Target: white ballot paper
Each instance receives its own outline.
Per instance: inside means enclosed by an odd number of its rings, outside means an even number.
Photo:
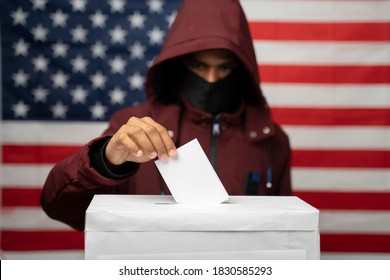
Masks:
[[[226,201],[229,197],[223,185],[199,143],[197,139],[195,139],[177,149],[177,158],[170,158],[166,161],[156,160],[155,163],[167,185],[173,197],[177,203],[188,204],[218,204]]]

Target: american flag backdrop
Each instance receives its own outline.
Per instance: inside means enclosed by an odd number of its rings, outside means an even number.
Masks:
[[[294,194],[320,210],[321,258],[359,258],[390,259],[390,14],[390,1],[323,1],[241,0],[242,4],[249,20],[259,65],[263,91],[272,109],[274,119],[281,124],[289,136],[293,150],[292,170]],[[143,86],[146,70],[158,53],[181,0],[73,0],[69,1],[49,0],[1,0],[1,11],[1,146],[1,259],[83,259],[83,234],[47,217],[39,206],[40,190],[51,167],[57,162],[76,151],[82,144],[99,135],[105,128],[109,116],[120,107],[137,104],[145,100]]]

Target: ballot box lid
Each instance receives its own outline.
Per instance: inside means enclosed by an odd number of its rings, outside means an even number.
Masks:
[[[319,220],[319,211],[307,203],[295,196],[230,196],[228,200],[221,204],[177,204],[172,196],[146,195],[95,195],[86,213],[86,224],[85,231],[136,231],[140,232],[145,231],[269,231],[307,231],[318,230]]]

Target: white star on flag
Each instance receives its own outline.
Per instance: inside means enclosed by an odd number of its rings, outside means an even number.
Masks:
[[[56,27],[66,27],[66,22],[69,16],[66,14],[64,14],[62,10],[57,10],[55,13],[51,14],[50,18],[51,18],[53,22],[53,26]]]
[[[125,42],[125,38],[127,33],[128,32],[121,28],[123,27],[117,25],[114,29],[110,30],[109,33],[111,37],[111,41],[113,44],[120,43],[118,44],[122,44]]]
[[[52,75],[53,87],[56,88],[65,88],[68,80],[69,79],[69,75],[66,75],[62,70],[58,70],[56,74]]]
[[[15,82],[15,87],[26,87],[29,79],[30,75],[24,72],[24,70],[20,69],[17,73],[13,74],[14,84]]]
[[[84,104],[86,103],[86,99],[88,95],[88,91],[81,86],[79,85],[73,90],[71,90],[70,94],[71,94],[73,98],[72,97],[72,101],[74,104],[81,103],[79,104]]]
[[[89,110],[90,110],[92,118],[93,119],[95,120],[104,119],[107,108],[100,103],[102,102],[97,102],[92,106],[90,106]]]
[[[150,40],[150,44],[153,45],[162,45],[164,39],[165,33],[165,32],[161,30],[158,26],[154,26],[152,30],[148,31],[147,34]]]
[[[19,55],[23,56],[27,56],[28,54],[28,50],[30,45],[23,40],[24,39],[19,39],[18,42],[14,43],[13,46],[13,47],[15,51],[15,56],[19,56]]]
[[[96,13],[92,15],[88,18],[90,19],[92,23],[92,27],[95,28],[104,28],[106,26],[107,16],[103,14],[99,9],[98,11],[94,12]]]
[[[122,74],[125,72],[125,68],[127,64],[126,61],[119,56],[115,56],[115,58],[114,59],[109,61],[109,65],[111,66],[111,72],[113,73],[117,73]]]
[[[106,76],[103,75],[102,72],[99,71],[92,75],[90,79],[92,83],[92,88],[95,89],[104,89],[105,85],[105,84],[107,80]]]
[[[33,5],[32,9],[35,10],[42,10],[42,11],[46,9],[47,0],[32,0],[30,1],[34,4]]]
[[[149,7],[149,11],[152,13],[161,13],[163,12],[163,8],[164,2],[160,0],[150,0],[146,2]]]
[[[78,26],[74,29],[70,30],[71,36],[72,34],[72,41],[75,43],[79,42],[83,43],[86,42],[88,32],[87,29],[84,28],[80,25],[76,25]]]
[[[73,72],[76,73],[80,72],[81,73],[85,73],[88,65],[88,60],[84,59],[81,55],[77,55],[76,58],[72,59],[71,62],[71,63],[73,67]]]
[[[97,41],[94,45],[91,46],[92,56],[95,58],[100,58],[102,59],[106,57],[107,46],[103,45],[101,41]]]
[[[24,12],[20,6],[16,11],[11,13],[11,17],[13,18],[13,23],[14,25],[21,24],[19,25],[24,25],[26,24],[27,16],[28,18],[28,13]]]
[[[111,104],[124,104],[125,99],[125,95],[126,93],[119,87],[115,87],[114,90],[110,91],[109,94],[111,98],[110,100]]]
[[[46,72],[48,68],[48,66],[49,60],[44,57],[43,55],[39,55],[38,57],[32,59],[32,62],[34,66],[34,71],[39,72],[39,71],[44,72]]]
[[[34,100],[36,102],[40,102],[45,103],[47,101],[47,97],[49,93],[48,94],[48,90],[44,88],[40,85],[39,87],[33,90]]]
[[[117,12],[119,13],[123,13],[125,9],[125,1],[121,0],[110,0],[109,3],[109,4],[111,7],[111,12],[113,13]]]
[[[74,12],[84,12],[86,10],[86,6],[87,2],[86,0],[71,0],[72,10]]]
[[[170,15],[166,17],[167,22],[168,22],[169,27],[171,26],[176,18],[177,14],[177,12],[173,11]]]
[[[47,36],[49,32],[50,31],[46,28],[44,28],[42,24],[40,24],[38,25],[30,31],[33,35],[35,41],[40,41],[45,42],[47,40]]]
[[[12,104],[12,109],[14,112],[15,119],[16,118],[20,118],[18,117],[25,118],[26,118],[29,110],[30,110],[30,107],[22,101],[19,101],[17,104],[13,105]]]
[[[145,25],[146,18],[147,17],[143,15],[138,11],[134,11],[134,13],[128,17],[128,19],[130,22],[130,27],[133,29],[137,28],[139,29],[143,29]]]
[[[69,46],[60,41],[59,41],[52,46],[53,52],[54,57],[63,57],[63,58],[67,56],[67,51],[68,53]]]
[[[130,76],[128,80],[130,84],[130,88],[134,90],[143,90],[144,78],[139,72],[135,72],[132,76]]]
[[[137,59],[141,60],[144,59],[145,55],[146,47],[142,45],[139,41],[135,41],[133,45],[129,47],[130,53],[131,53],[130,57],[133,59]]]
[[[58,119],[64,119],[66,118],[66,114],[68,110],[68,106],[64,105],[62,101],[58,101],[55,105],[51,106],[50,107],[51,112],[52,110],[53,118]]]

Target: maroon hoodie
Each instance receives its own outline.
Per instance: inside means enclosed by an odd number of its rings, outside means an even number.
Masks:
[[[184,0],[176,19],[170,30],[160,54],[148,72],[146,82],[147,102],[136,107],[125,108],[115,113],[110,120],[108,129],[99,137],[92,140],[81,148],[79,152],[57,164],[51,171],[44,186],[41,197],[41,204],[45,212],[54,219],[62,221],[79,230],[84,230],[85,212],[90,202],[95,194],[170,194],[154,163],[150,162],[142,164],[130,175],[123,178],[113,178],[105,177],[94,168],[92,157],[114,133],[133,116],[140,117],[149,116],[173,132],[173,140],[178,148],[196,137],[214,165],[214,167],[229,195],[291,195],[290,170],[290,148],[288,138],[278,125],[272,121],[268,107],[259,86],[260,82],[257,63],[246,18],[238,0]],[[239,110],[233,114],[222,113],[218,119],[209,114],[196,109],[176,96],[175,89],[180,72],[175,62],[181,55],[208,49],[227,49],[234,53],[242,64],[242,88],[236,92],[244,100]]]

